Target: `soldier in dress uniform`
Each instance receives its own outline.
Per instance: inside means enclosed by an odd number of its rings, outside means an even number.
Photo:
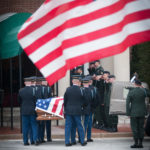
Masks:
[[[99,95],[97,91],[96,87],[95,87],[91,84],[93,83],[92,76],[86,76],[83,80],[83,90],[84,92],[82,93],[85,93],[85,98],[86,98],[88,102],[88,106],[86,107],[84,112],[85,114],[85,118],[84,122],[85,134],[87,131],[87,142],[93,142],[93,139],[91,139],[91,135],[92,123],[92,116],[95,110],[97,105],[99,104],[99,99],[100,101]]]
[[[72,127],[74,121],[77,127],[80,138],[81,145],[84,146],[87,144],[84,140],[85,136],[82,124],[81,123],[81,117],[83,109],[83,107],[87,105],[85,100],[84,100],[82,95],[81,92],[79,85],[79,76],[74,76],[73,75],[72,80],[73,85],[67,89],[64,95],[64,112],[66,120],[65,121],[65,144],[66,146],[70,146],[75,143],[70,143],[70,139]]]
[[[110,104],[110,100],[111,90],[112,84],[115,80],[115,76],[114,75],[110,75],[109,74],[107,83],[105,83],[105,99],[104,103],[105,109],[106,122],[107,128],[104,129],[107,130],[109,132],[117,132],[118,116],[116,115],[109,115]]]
[[[90,62],[88,70],[90,76],[93,76],[95,73],[95,62]]]
[[[146,107],[145,100],[146,97],[150,97],[150,91],[145,89],[141,87],[141,82],[139,80],[135,80],[135,88],[132,88],[129,92],[127,98],[126,106],[126,110],[127,116],[130,116],[130,120],[131,128],[133,133],[134,141],[135,142],[132,146],[131,144],[131,148],[143,148],[144,130],[144,126],[145,116],[147,113]]]
[[[97,91],[99,92],[101,103],[104,98],[104,82],[102,78],[103,76],[104,70],[102,66],[100,64],[100,60],[96,60],[95,63],[95,69],[96,67],[95,74],[93,76],[93,84],[96,88],[97,86]],[[94,122],[93,127],[100,129],[104,126],[103,123],[104,125],[103,121],[103,117],[102,115],[103,115],[102,111],[103,107],[101,104],[99,104],[96,109],[94,115]]]
[[[33,88],[33,95],[35,98],[35,91],[36,77],[34,76],[32,76],[28,78],[30,80],[31,84],[30,86]],[[30,144],[33,145],[34,143],[33,136],[32,127],[30,126],[29,136],[30,138]],[[38,134],[38,131],[37,132]]]
[[[100,98],[101,102],[100,100],[99,110],[98,119],[97,118],[98,122],[98,128],[103,130],[107,130],[108,126],[106,118],[106,112],[105,114],[106,108],[106,102],[108,98],[107,91],[108,90],[107,88],[108,80],[107,82],[108,78],[109,74],[110,76],[110,72],[108,71],[104,71],[102,76],[97,76],[97,86],[100,96]]]
[[[50,141],[48,142],[52,141],[51,136],[51,132],[50,127],[51,129],[51,120],[45,120],[47,121],[42,121],[42,136],[41,134],[42,138],[42,141],[44,141],[44,136],[45,130],[46,128],[47,141]],[[51,92],[51,88],[49,87],[47,82],[45,78],[42,78],[42,84],[41,82],[42,86],[42,98],[45,99],[52,97]]]
[[[34,88],[30,87],[31,83],[30,79],[26,78],[25,79],[25,83],[24,81],[25,87],[19,90],[18,99],[21,105],[22,124],[23,138],[24,145],[29,145],[28,140],[29,132],[31,131],[30,127],[32,127],[33,140],[35,145],[38,145],[37,133],[37,129],[36,112],[35,113],[36,100],[34,94]]]
[[[90,87],[89,86],[89,79],[86,77],[82,79],[82,81],[83,87],[81,88],[83,95],[83,96],[87,103],[87,106],[83,108],[84,120],[84,127],[85,135],[87,132],[87,142],[93,142],[92,138],[91,140],[91,136],[92,120],[92,110],[91,112],[92,100],[93,100],[92,97],[92,91]]]
[[[80,77],[83,73],[83,71],[82,66],[78,66],[75,70],[74,76],[75,75],[80,75]]]
[[[36,84],[35,88],[36,94],[35,93],[36,97],[36,101],[38,99],[42,99],[43,98],[42,95],[42,85],[41,87],[42,82],[42,78],[40,77],[36,77]],[[43,121],[37,121],[38,123],[38,139],[39,143],[41,143],[45,142],[42,137],[43,133],[43,129],[42,131],[43,125]]]
[[[102,75],[104,71],[104,70],[100,63],[100,60],[96,60],[95,63],[95,75]]]

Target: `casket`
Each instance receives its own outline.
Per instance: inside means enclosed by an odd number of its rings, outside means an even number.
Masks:
[[[63,111],[63,107],[64,103],[63,97],[49,97],[51,98],[43,99],[38,99],[36,103],[36,108],[35,108],[37,115],[37,120],[60,120],[64,119]]]
[[[41,110],[37,109],[36,110],[37,116],[37,120],[63,120],[63,118],[61,117],[59,117],[53,114],[50,114]]]

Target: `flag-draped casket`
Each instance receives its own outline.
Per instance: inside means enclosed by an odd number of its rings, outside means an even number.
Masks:
[[[53,98],[42,99],[38,99],[36,104],[36,108],[37,116],[38,114],[37,120],[59,120],[64,118],[63,111],[64,102],[63,97],[51,97]]]

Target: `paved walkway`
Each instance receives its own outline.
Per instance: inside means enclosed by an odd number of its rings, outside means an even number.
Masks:
[[[66,147],[64,143],[64,140],[60,139],[56,139],[52,141],[54,142],[49,142],[42,144],[38,146],[31,145],[27,146],[24,146],[21,140],[10,140],[0,141],[0,150],[69,150],[80,150],[78,149],[85,150],[129,150],[131,149],[130,146],[131,145],[133,144],[133,140],[130,138],[103,138],[99,139],[94,139],[94,142],[90,143],[83,147],[78,143],[75,145],[70,147]],[[143,144],[144,146],[145,147],[141,150],[150,150],[150,139],[145,139]]]
[[[118,132],[113,133],[104,131],[103,130],[95,129],[93,127],[92,132],[92,137],[94,138],[111,137],[131,137],[132,135],[131,130],[129,125],[119,125],[118,128]],[[22,135],[19,128],[14,128],[12,131],[10,128],[6,127],[0,127],[0,140],[9,139],[21,139],[22,137]],[[64,126],[52,126],[52,139],[64,139]]]

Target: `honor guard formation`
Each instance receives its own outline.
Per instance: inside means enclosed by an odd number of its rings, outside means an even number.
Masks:
[[[89,70],[88,68],[89,73],[90,74],[86,76],[82,76],[82,66],[80,66],[73,70],[74,71],[74,75],[72,77],[72,86],[68,88],[67,89],[64,95],[64,112],[66,121],[65,124],[65,142],[66,146],[70,146],[76,144],[75,136],[76,138],[76,129],[78,132],[78,142],[80,142],[82,146],[84,146],[89,142],[93,142],[93,139],[91,137],[91,131],[92,127],[110,132],[117,132],[118,116],[116,115],[109,115],[110,96],[112,83],[115,79],[115,75],[110,75],[110,71],[104,71],[103,67],[101,65],[99,60],[90,63]],[[87,139],[85,142],[85,136],[87,136],[86,139]]]
[[[71,86],[66,89],[64,96],[64,106],[65,128],[65,145],[68,146],[77,145],[76,137],[76,133],[78,138],[78,142],[83,146],[87,145],[87,142],[93,142],[91,135],[91,131],[92,127],[98,129],[103,130],[109,132],[118,132],[117,124],[118,126],[118,114],[109,114],[110,106],[111,90],[112,84],[115,80],[115,76],[110,74],[110,72],[104,70],[100,63],[100,59],[90,63],[88,71],[89,75],[83,77],[82,65],[72,70]],[[47,82],[44,78],[36,77],[32,77],[28,78],[25,78],[25,87],[19,90],[19,101],[21,105],[22,125],[23,139],[24,145],[29,145],[28,138],[30,139],[30,144],[34,144],[37,145],[41,143],[45,142],[44,138],[45,129],[46,131],[47,141],[51,141],[51,129],[50,131],[51,122],[50,120],[44,121],[37,121],[36,119],[37,115],[36,114],[35,107],[37,99],[44,99],[52,97],[52,91]],[[127,97],[126,108],[127,116],[131,117],[130,118],[131,126],[135,143],[130,148],[143,148],[144,130],[145,130],[148,136],[150,132],[148,122],[150,122],[150,116],[147,120],[146,128],[144,129],[144,125],[145,117],[147,114],[146,109],[145,98],[150,96],[150,91],[141,86],[141,82],[136,77],[134,82],[135,86],[134,88],[129,88],[129,92]]]
[[[52,91],[47,82],[44,78],[40,77],[28,77],[30,78],[25,78],[24,81],[25,87],[21,89],[20,90],[18,96],[18,100],[21,106],[21,110],[22,126],[23,139],[24,145],[29,145],[28,139],[30,139],[30,144],[33,144],[38,145],[41,143],[45,142],[44,137],[45,129],[46,131],[47,141],[51,141],[51,132],[50,134],[51,121],[49,120],[43,121],[45,120],[39,121],[36,120],[37,115],[35,110],[36,104],[37,99],[44,99],[52,97]]]

